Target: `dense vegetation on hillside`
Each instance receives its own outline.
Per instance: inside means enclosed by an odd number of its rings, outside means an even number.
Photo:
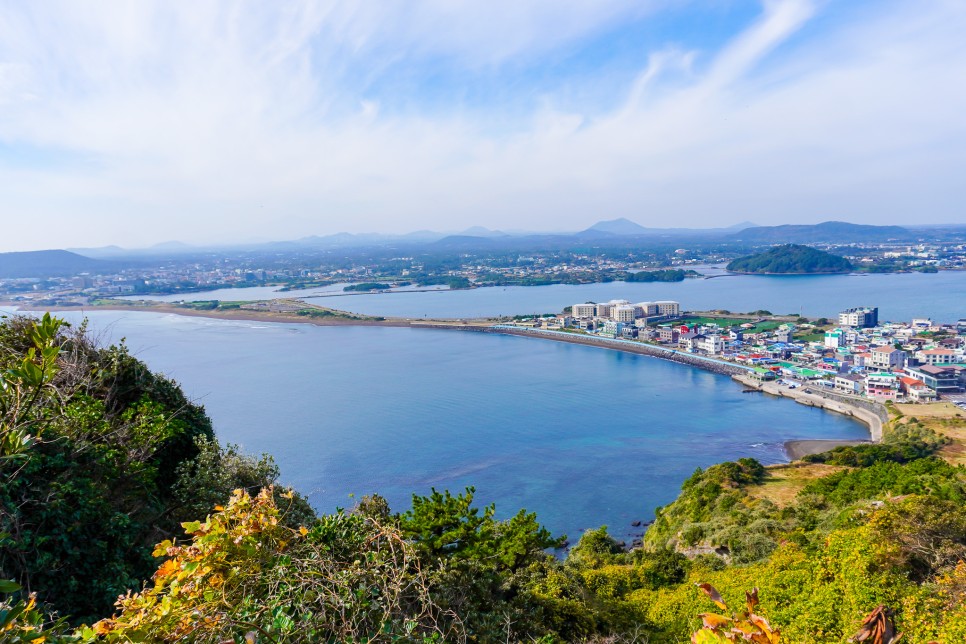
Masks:
[[[349,292],[365,292],[373,290],[387,290],[391,288],[390,284],[374,282],[366,282],[364,283],[354,284],[344,287],[342,291]]]
[[[628,282],[676,282],[683,281],[686,277],[699,275],[695,271],[676,269],[668,269],[666,270],[642,271],[627,274],[624,280]]]
[[[737,272],[748,273],[787,274],[837,273],[850,272],[854,268],[849,261],[842,257],[807,246],[792,244],[786,244],[773,247],[766,251],[758,254],[739,258],[729,263],[726,270]]]
[[[548,552],[562,544],[525,511],[499,521],[494,506],[475,506],[472,491],[414,496],[411,507],[394,513],[381,497],[366,497],[353,510],[316,517],[298,495],[274,484],[278,473],[270,459],[253,460],[216,444],[203,410],[187,401],[174,383],[151,372],[122,347],[98,348],[83,333],[48,317],[36,324],[17,317],[0,324],[0,637],[4,642],[498,642],[684,642],[728,642],[737,630],[770,642],[844,642],[861,628],[890,630],[893,621],[909,643],[966,642],[966,470],[939,458],[949,440],[914,419],[893,423],[883,444],[839,449],[796,467],[809,468],[808,480],[784,500],[765,494],[775,474],[751,458],[699,470],[684,483],[680,499],[659,511],[642,549],[626,553],[604,528],[587,531],[562,561]]]

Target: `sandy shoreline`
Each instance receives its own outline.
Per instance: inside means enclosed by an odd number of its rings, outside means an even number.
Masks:
[[[191,317],[245,321],[309,324],[319,326],[364,326],[409,327],[424,321],[415,319],[393,318],[376,319],[365,316],[359,318],[337,317],[318,318],[291,313],[262,311],[243,309],[221,310],[198,310],[163,304],[102,305],[87,307],[78,306],[30,307],[17,302],[2,302],[0,305],[16,307],[18,312],[26,313],[59,312],[77,312],[84,313],[96,311],[105,311],[157,313],[181,315]]]

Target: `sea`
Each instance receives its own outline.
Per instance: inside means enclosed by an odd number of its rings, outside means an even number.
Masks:
[[[577,539],[585,529],[607,525],[614,535],[629,542],[643,530],[630,524],[651,519],[656,508],[675,499],[682,482],[698,468],[748,455],[766,463],[785,462],[784,440],[820,438],[867,439],[866,426],[846,417],[743,390],[727,377],[654,358],[591,347],[526,338],[455,331],[380,327],[336,327],[208,319],[156,313],[92,311],[63,314],[74,323],[86,316],[92,331],[104,344],[123,340],[137,357],[179,382],[190,397],[206,407],[221,442],[238,444],[249,454],[271,453],[281,469],[282,481],[306,495],[319,512],[352,507],[363,495],[381,493],[396,511],[409,508],[413,494],[426,495],[434,489],[458,492],[473,486],[480,505],[496,503],[498,517],[509,517],[525,507],[555,534]]]
[[[745,393],[730,378],[650,357],[536,339],[454,331],[379,327],[336,327],[208,319],[155,313],[94,310],[62,314],[77,323],[85,316],[103,344],[124,340],[136,356],[179,382],[191,398],[204,405],[222,442],[238,444],[249,454],[271,453],[280,467],[283,482],[305,494],[320,512],[352,507],[363,495],[379,493],[399,512],[410,506],[412,495],[474,487],[478,504],[496,503],[497,516],[508,517],[525,507],[553,532],[576,540],[584,530],[606,524],[615,536],[630,541],[641,532],[630,523],[653,519],[655,509],[674,500],[683,481],[698,468],[748,455],[768,464],[787,461],[782,445],[787,439],[867,439],[867,428],[850,418],[755,393]],[[729,276],[716,267],[702,267],[712,278],[660,284],[622,283],[343,295],[342,285],[281,294],[270,288],[229,290],[173,296],[169,300],[248,299],[299,296],[323,305],[371,315],[453,318],[557,312],[567,305],[584,301],[672,299],[687,309],[759,310],[831,317],[840,309],[863,305],[879,306],[881,319],[907,320],[917,316],[952,322],[966,316],[966,273],[810,276]]]
[[[633,283],[617,282],[577,285],[556,285],[533,287],[491,287],[463,290],[433,289],[425,292],[410,286],[384,293],[344,293],[345,284],[281,293],[270,287],[257,287],[149,297],[159,301],[246,300],[297,297],[318,305],[370,315],[413,318],[464,318],[555,313],[574,303],[623,299],[633,301],[676,300],[687,310],[707,310],[722,309],[738,312],[765,310],[775,314],[789,314],[832,318],[843,309],[859,306],[878,306],[881,320],[909,320],[914,317],[929,317],[941,322],[954,322],[966,315],[966,271],[943,271],[932,274],[915,273],[790,276],[762,276],[729,274],[719,266],[699,266],[695,269],[710,278],[668,283]],[[139,299],[143,296],[132,296],[125,299]]]

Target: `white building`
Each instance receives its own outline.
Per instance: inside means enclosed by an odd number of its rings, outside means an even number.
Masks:
[[[609,318],[614,307],[614,305],[610,303],[601,303],[596,305],[596,309],[595,313],[596,317],[603,318]]]
[[[618,322],[630,324],[634,322],[636,315],[635,306],[623,305],[622,306],[618,306],[613,309],[612,314],[613,319]]]
[[[878,311],[877,307],[862,307],[849,309],[839,314],[839,325],[857,328],[871,328],[877,326],[878,322]]]
[[[583,303],[581,304],[574,304],[571,308],[572,316],[578,319],[593,318],[596,312],[596,305],[589,303]]]
[[[680,304],[675,301],[656,301],[652,303],[657,306],[658,314],[665,316],[676,316],[680,315]]]
[[[659,313],[657,304],[653,302],[641,302],[634,305],[636,308],[640,309],[640,313],[639,317],[650,317],[658,315]]]
[[[870,352],[871,356],[866,362],[867,368],[886,369],[898,369],[904,367],[906,362],[907,356],[906,352],[891,346],[880,346],[872,348]]]
[[[711,355],[717,355],[722,353],[724,349],[724,341],[720,335],[716,334],[711,334],[707,335],[700,335],[696,337],[692,347],[699,351]]]

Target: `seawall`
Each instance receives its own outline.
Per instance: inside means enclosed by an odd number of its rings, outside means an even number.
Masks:
[[[481,328],[484,332],[527,337],[536,337],[556,341],[610,349],[650,356],[684,364],[716,373],[732,376],[750,373],[750,368],[714,359],[638,342],[625,340],[601,338],[563,332],[495,326]]]
[[[805,393],[803,385],[793,389],[771,382],[762,383],[746,374],[733,375],[734,380],[749,388],[773,395],[790,398],[803,405],[816,407],[853,417],[867,425],[873,442],[881,442],[884,423],[888,421],[888,414],[883,406],[871,401],[857,399],[853,400],[849,397],[831,392],[816,392],[813,388],[812,393]]]

